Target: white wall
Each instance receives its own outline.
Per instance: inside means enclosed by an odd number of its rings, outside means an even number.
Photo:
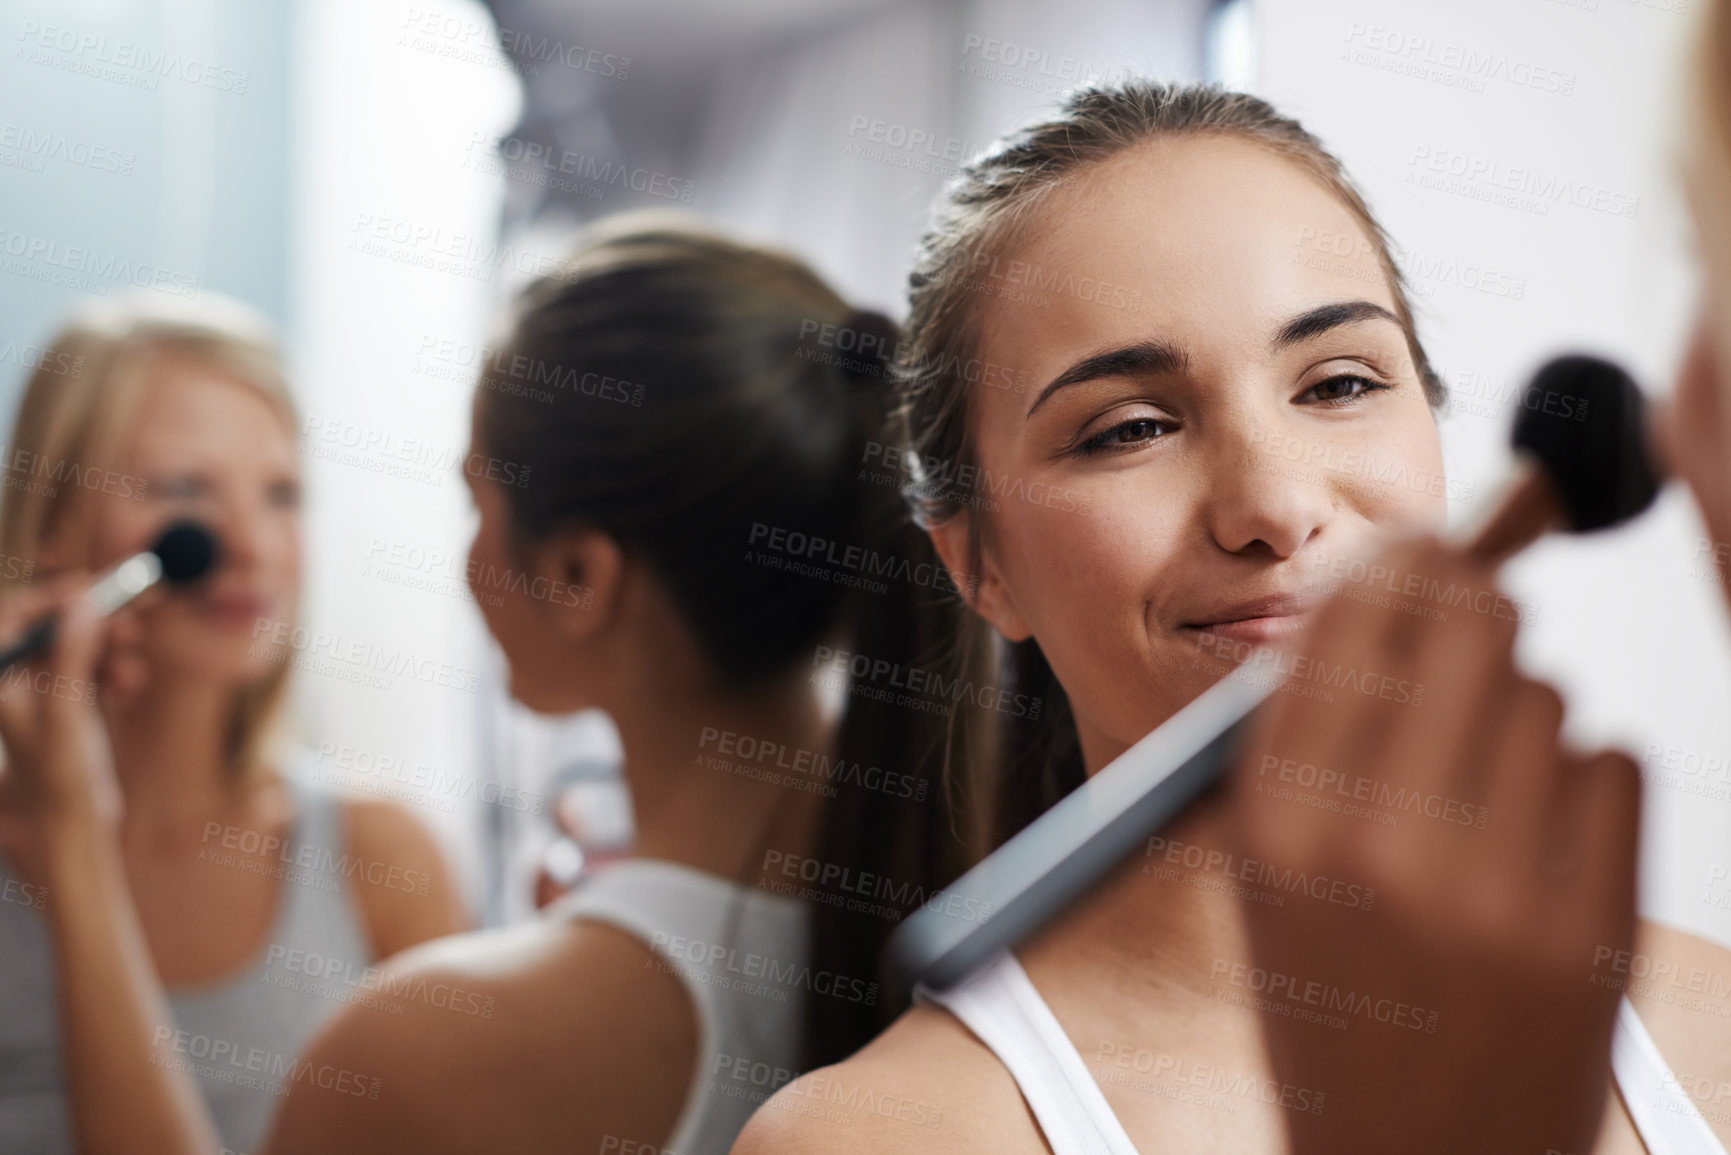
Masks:
[[[0,0],[0,227],[0,427],[8,427],[31,368],[29,352],[50,336],[74,302],[92,294],[111,295],[158,280],[177,297],[222,292],[240,297],[280,323],[284,315],[287,280],[287,128],[291,114],[286,6],[278,1],[229,6],[210,0]]]
[[[503,179],[470,170],[472,138],[498,136],[517,114],[517,82],[495,51],[458,39],[459,56],[440,52],[452,39],[425,35],[411,12],[433,13],[461,24],[491,26],[480,5],[452,0],[351,4],[336,0],[308,0],[297,12],[294,47],[297,89],[289,336],[303,413],[302,459],[308,480],[308,577],[302,619],[314,635],[300,652],[313,666],[296,673],[295,717],[300,738],[321,757],[320,772],[355,789],[386,792],[412,803],[458,853],[467,896],[477,910],[485,874],[472,832],[490,813],[480,799],[487,781],[510,769],[493,764],[479,728],[504,697],[492,647],[463,578],[474,514],[462,475],[476,366],[472,363],[517,255],[498,258],[496,234]]]
[[[1688,224],[1675,185],[1675,128],[1693,16],[1681,0],[1260,0],[1258,12],[1259,92],[1302,120],[1342,157],[1400,247],[1420,295],[1421,334],[1459,401],[1443,432],[1451,474],[1487,495],[1505,462],[1511,391],[1543,359],[1566,348],[1599,352],[1624,361],[1654,396],[1667,393],[1691,312],[1694,276]],[[1597,538],[1550,541],[1511,565],[1506,582],[1539,609],[1521,644],[1522,660],[1560,685],[1569,704],[1568,732],[1581,741],[1619,741],[1641,760],[1647,776],[1642,902],[1646,914],[1731,944],[1731,911],[1706,903],[1709,868],[1731,863],[1731,649],[1718,588],[1694,560],[1704,532],[1684,494],[1673,492],[1639,524]]]
[[[1203,0],[1094,0],[1080,9],[1031,0],[973,0],[961,3],[901,5],[803,41],[793,51],[772,42],[719,70],[699,128],[700,147],[691,173],[704,211],[731,225],[794,246],[852,298],[899,317],[914,246],[942,187],[964,160],[1022,122],[1054,107],[1064,89],[1116,75],[1149,75],[1172,80],[1200,80]]]

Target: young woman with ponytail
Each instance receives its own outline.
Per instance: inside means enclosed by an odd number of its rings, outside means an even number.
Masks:
[[[475,394],[471,452],[502,467],[465,470],[479,515],[470,574],[520,574],[525,581],[488,582],[477,601],[509,664],[511,694],[538,712],[606,709],[620,730],[638,838],[631,858],[604,866],[531,924],[431,942],[372,976],[294,1068],[267,1152],[725,1152],[757,1103],[819,1056],[840,1057],[859,1047],[896,1007],[876,972],[877,947],[900,913],[944,881],[943,801],[919,759],[938,748],[942,718],[839,689],[824,673],[841,651],[908,666],[929,660],[921,632],[951,595],[922,535],[911,534],[896,489],[860,476],[884,434],[893,328],[883,317],[855,311],[799,261],[670,219],[619,217],[587,236],[566,269],[526,291]],[[12,772],[76,796],[102,789],[100,757],[73,705],[43,700],[45,743],[7,754]],[[86,1132],[84,1151],[199,1152],[196,1111],[167,1074],[122,1141]],[[89,1030],[76,1035],[75,1059],[98,1052],[108,1070],[161,1071],[151,1031]],[[57,663],[91,662],[101,626],[72,613]],[[549,389],[517,391],[505,366],[528,366]],[[76,1017],[101,994],[72,982],[65,1014]],[[877,353],[865,357],[833,340],[838,330]],[[890,879],[894,886],[862,896],[860,878]]]
[[[1579,756],[1559,748],[1557,695],[1515,670],[1509,617],[1458,611],[1434,629],[1427,615],[1389,611],[1351,576],[1400,538],[1440,531],[1449,495],[1433,411],[1442,400],[1385,236],[1334,158],[1304,129],[1254,96],[1135,81],[1089,88],[966,166],[940,203],[911,275],[901,410],[902,450],[919,463],[909,495],[975,616],[953,669],[962,680],[1000,681],[1047,704],[1038,720],[971,711],[945,747],[980,853],[1003,841],[1250,655],[1303,642],[1329,659],[1289,678],[1238,772],[1237,794],[1259,821],[1244,822],[1229,788],[1200,799],[1062,920],[947,991],[931,991],[859,1055],[794,1083],[757,1115],[736,1149],[741,1155],[854,1152],[1236,1152],[1409,1150],[1445,1133],[1456,1151],[1586,1151],[1539,1114],[1508,1131],[1528,1087],[1569,1091],[1610,1120],[1602,1153],[1631,1148],[1646,1085],[1608,1095],[1602,1049],[1596,1084],[1569,1083],[1567,1064],[1508,1073],[1484,1118],[1449,1104],[1446,1084],[1417,1097],[1432,1110],[1408,1114],[1403,1086],[1427,1081],[1430,1063],[1466,1059],[1498,1018],[1531,1028],[1513,1054],[1530,1057],[1552,1044],[1602,1048],[1618,1005],[1611,960],[1631,945],[1630,888],[1590,901],[1633,845],[1638,795],[1635,767],[1624,755]],[[1492,830],[1438,831],[1314,811],[1279,772],[1291,762],[1394,785],[1419,764],[1447,769],[1453,805],[1488,806]],[[1474,868],[1479,890],[1457,891],[1450,876],[1396,869],[1411,827],[1523,872],[1543,857],[1547,890],[1570,913],[1568,953],[1542,946],[1558,918],[1497,903],[1493,869]],[[1463,1007],[1454,961],[1485,944],[1455,917],[1463,907],[1504,924],[1531,966],[1509,998]],[[1473,770],[1526,768],[1529,800],[1572,775],[1561,845],[1509,836],[1499,820],[1532,831],[1534,807],[1480,794]],[[1309,958],[1358,959],[1377,981],[1352,984],[1323,966],[1273,967],[1255,952],[1279,918],[1308,931]],[[1714,1020],[1685,1021],[1653,990],[1627,1016],[1691,1058],[1703,1055]],[[1398,546],[1394,572],[1490,588],[1495,579],[1436,544]],[[1726,952],[1683,933],[1645,926],[1646,950],[1693,970],[1731,974]],[[1334,1066],[1299,1063],[1309,1045],[1355,1049],[1377,1077],[1368,1101]],[[895,1109],[826,1116],[796,1108],[835,1087]],[[1448,897],[1437,932],[1420,936],[1387,888],[1402,896]],[[1028,384],[1020,395],[979,386],[957,367],[999,365]],[[980,478],[993,490],[1042,496],[980,505]],[[1646,1115],[1692,1110],[1672,1079],[1665,1103]],[[1379,856],[1332,854],[1383,833]],[[1326,820],[1362,831],[1330,841],[1313,832]],[[1646,1040],[1655,1088],[1670,1073]],[[1372,1125],[1356,1142],[1355,1111]]]

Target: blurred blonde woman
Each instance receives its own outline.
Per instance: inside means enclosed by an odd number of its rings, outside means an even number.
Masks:
[[[253,642],[259,622],[293,620],[301,585],[302,539],[295,407],[269,326],[241,304],[208,297],[171,308],[143,296],[92,301],[69,319],[27,386],[8,447],[0,520],[0,572],[13,612],[30,618],[61,598],[60,571],[98,571],[148,546],[169,521],[193,517],[216,532],[223,555],[218,572],[190,595],[148,599],[113,622],[94,682],[20,668],[0,677],[0,719],[10,760],[39,741],[33,699],[45,693],[98,702],[89,723],[104,728],[100,790],[71,797],[46,780],[0,772],[0,905],[0,1151],[66,1153],[136,1125],[139,1098],[159,1083],[179,1095],[202,1091],[220,1144],[241,1152],[259,1145],[303,1045],[339,1005],[317,978],[358,972],[401,949],[462,928],[462,914],[432,835],[396,803],[340,796],[293,773],[272,735],[289,668]],[[156,1045],[160,1063],[119,1070],[65,1036],[134,1032]],[[78,949],[106,921],[121,945],[94,958]],[[104,995],[66,1002],[56,995],[72,984]],[[67,965],[94,967],[100,975],[69,975]]]

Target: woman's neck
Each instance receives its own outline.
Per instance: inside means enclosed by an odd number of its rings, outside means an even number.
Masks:
[[[1083,905],[1017,953],[1038,983],[1040,974],[1051,974],[1066,989],[1093,989],[1088,1001],[1146,1009],[1155,1015],[1175,1010],[1194,1016],[1199,1008],[1215,1004],[1228,1017],[1242,1017],[1226,1002],[1208,1003],[1220,994],[1222,979],[1251,958],[1243,907],[1252,889],[1233,878],[1240,872],[1227,840],[1223,807],[1212,797],[1193,806],[1185,815],[1143,842],[1142,852],[1127,860]]]
[[[230,812],[239,800],[223,748],[235,692],[233,685],[205,679],[176,678],[159,673],[150,686],[135,698],[106,712],[116,775],[125,803],[123,824],[127,833],[154,841],[170,841],[199,836],[204,824],[217,814]]]
[[[725,694],[703,675],[668,684],[665,668],[655,687],[620,696],[620,705],[611,711],[625,750],[625,777],[631,793],[637,831],[636,852],[755,885],[768,853],[808,856],[816,844],[823,797],[819,767],[830,763],[834,727],[823,711],[819,688],[809,684],[803,670],[748,694]]]

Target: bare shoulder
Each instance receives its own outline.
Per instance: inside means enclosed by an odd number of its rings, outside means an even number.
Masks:
[[[1664,923],[1642,918],[1638,923],[1635,952],[1626,958],[1614,956],[1599,966],[1618,973],[1631,1000],[1646,1014],[1647,1007],[1675,1006],[1692,1011],[1697,1017],[1722,1020],[1713,1030],[1724,1035],[1731,1019],[1731,949],[1704,937]]]
[[[699,1042],[696,1015],[677,975],[655,965],[647,946],[617,930],[595,923],[540,920],[517,927],[448,937],[405,951],[381,971],[368,999],[352,1004],[321,1032],[303,1060],[309,1069],[348,1073],[364,1090],[346,1096],[327,1093],[315,1081],[293,1087],[280,1112],[269,1150],[275,1155],[403,1150],[428,1153],[483,1150],[538,1151],[599,1150],[608,1136],[658,1145],[669,1137],[690,1085]]]
[[[1635,952],[1627,959],[1613,959],[1611,965],[1622,970],[1623,988],[1683,1089],[1691,1095],[1721,1140],[1731,1145],[1731,948],[1679,928],[1644,919],[1639,922]]]
[[[872,1155],[925,1151],[937,1155],[976,1155],[987,1152],[1043,1152],[1047,1149],[1012,1078],[993,1054],[955,1018],[935,1007],[921,1003],[901,1016],[889,1029],[845,1062],[807,1073],[784,1087],[757,1111],[733,1150],[734,1155]]]
[[[467,924],[446,858],[432,831],[409,808],[393,800],[346,794],[342,796],[346,835],[344,851],[357,866],[349,875],[366,925],[369,941],[377,957],[386,958],[410,946],[464,929]]]

